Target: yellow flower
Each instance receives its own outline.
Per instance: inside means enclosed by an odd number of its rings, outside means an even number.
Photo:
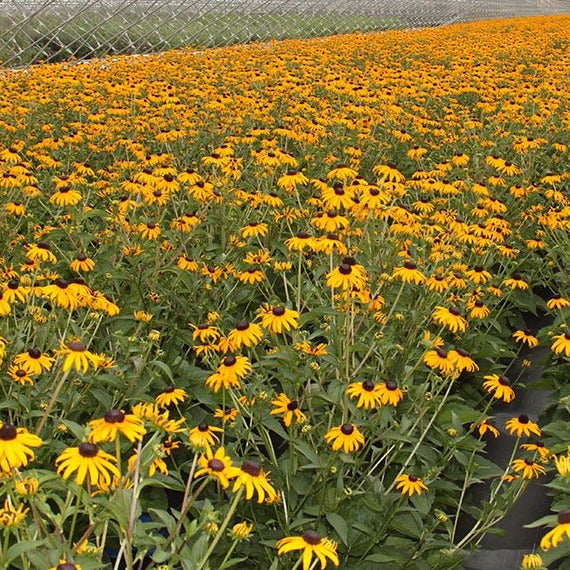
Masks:
[[[460,348],[453,350],[449,351],[449,356],[455,367],[458,372],[460,373],[464,371],[473,372],[479,369],[478,365],[473,361],[470,354],[465,349]]]
[[[523,344],[527,344],[531,348],[538,346],[539,342],[537,338],[533,335],[531,331],[527,329],[523,330],[519,330],[515,331],[512,335],[516,342],[519,342]]]
[[[541,435],[541,431],[539,427],[536,423],[530,421],[527,415],[523,414],[515,418],[512,418],[505,423],[506,427],[511,435],[516,434],[518,438],[524,435],[528,437],[532,434],[539,436]]]
[[[190,430],[189,437],[190,437],[190,441],[195,447],[202,448],[207,448],[214,445],[220,440],[216,434],[217,433],[222,433],[223,429],[213,426],[211,426],[204,422],[202,422],[196,427]]]
[[[438,348],[426,352],[423,358],[424,361],[430,368],[438,370],[443,374],[450,375],[454,373],[455,369],[455,363],[450,354],[442,348],[438,347]]]
[[[522,478],[527,479],[538,478],[542,474],[546,473],[545,469],[533,461],[526,459],[515,459],[513,462],[513,468],[515,472],[522,472]]]
[[[307,570],[311,567],[311,563],[314,556],[319,560],[321,569],[326,568],[328,558],[335,566],[339,566],[339,559],[337,553],[337,546],[335,542],[327,538],[322,538],[315,531],[309,530],[304,532],[302,536],[292,536],[283,538],[277,542],[278,554],[280,556],[289,552],[299,550],[303,551],[302,559],[303,563],[303,570]]]
[[[266,497],[270,500],[275,500],[277,497],[277,492],[271,485],[266,474],[258,463],[250,460],[245,460],[240,467],[229,467],[227,477],[231,479],[236,479],[233,486],[232,491],[235,492],[241,488],[245,488],[247,500],[251,500],[257,494],[258,503],[263,503]]]
[[[543,567],[543,561],[540,555],[535,553],[525,554],[522,561],[521,565],[520,570],[541,570]]]
[[[116,465],[116,458],[108,453],[104,452],[94,443],[85,442],[76,447],[68,448],[62,452],[56,460],[57,471],[64,479],[68,479],[73,472],[77,471],[76,479],[77,485],[82,485],[88,476],[90,484],[99,487],[103,486],[110,487],[112,480],[112,476],[120,477],[120,473]]]
[[[227,489],[229,486],[229,481],[228,470],[234,465],[230,457],[226,455],[224,446],[217,449],[214,454],[209,446],[205,448],[205,454],[198,459],[198,464],[201,468],[194,475],[195,478],[205,475],[209,475],[220,482],[222,488]]]
[[[117,409],[112,409],[102,418],[93,420],[88,423],[91,430],[89,437],[90,442],[97,443],[115,441],[119,433],[123,434],[129,441],[133,442],[141,439],[146,432],[141,419],[133,414],[127,414]]]
[[[448,308],[441,306],[437,306],[432,314],[432,318],[436,324],[447,327],[454,333],[459,332],[457,331],[465,332],[467,326],[467,322],[460,314],[459,310],[454,307]]]
[[[224,358],[218,368],[215,374],[213,374],[206,380],[205,385],[217,393],[222,387],[227,390],[231,387],[241,388],[241,383],[240,379],[246,376],[252,369],[252,367],[247,357],[243,356],[239,356],[229,355]]]
[[[24,479],[15,479],[15,489],[18,494],[22,496],[29,496],[34,495],[37,493],[39,486],[39,480],[35,477],[25,477]]]
[[[487,390],[488,393],[492,394],[494,398],[500,399],[507,403],[511,402],[515,397],[515,393],[511,386],[511,382],[509,378],[505,376],[499,376],[496,374],[491,374],[493,375],[484,376],[485,381],[482,386]]]
[[[362,382],[351,383],[345,392],[352,398],[358,398],[356,405],[358,408],[363,407],[366,409],[372,409],[378,406],[382,405],[383,390],[381,385],[376,385],[370,380],[366,380]]]
[[[41,446],[43,442],[38,436],[28,433],[27,429],[22,427],[16,428],[12,424],[6,423],[0,427],[0,471],[5,474],[10,473],[12,469],[17,469],[27,466],[29,462],[36,457],[31,448],[36,448]]]
[[[169,406],[173,404],[176,405],[182,402],[184,402],[188,395],[186,391],[182,389],[173,387],[171,386],[164,390],[164,392],[158,395],[155,399],[156,405],[160,408],[164,408]]]
[[[232,528],[231,532],[231,536],[236,540],[247,540],[250,536],[253,530],[253,523],[248,523],[242,520],[242,522],[235,524]]]
[[[362,288],[366,285],[361,273],[348,263],[342,263],[341,265],[327,274],[326,279],[326,286],[334,288],[341,288],[344,290],[348,290],[355,287]]]
[[[103,359],[97,355],[88,351],[86,345],[82,342],[78,340],[74,340],[67,345],[60,341],[60,349],[54,351],[58,354],[64,355],[65,357],[62,369],[64,373],[74,368],[76,371],[86,373],[88,370],[90,365],[95,369],[99,368],[103,363]]]
[[[389,380],[384,383],[379,384],[380,395],[382,404],[385,405],[387,404],[396,407],[403,398],[404,394],[402,390],[398,387],[397,383],[393,380]]]
[[[566,510],[558,513],[558,525],[544,536],[541,540],[540,545],[543,551],[547,551],[552,547],[556,548],[560,542],[564,541],[564,534],[570,540],[570,510]]]
[[[289,309],[280,305],[274,306],[265,305],[259,309],[258,313],[261,320],[261,326],[271,333],[276,334],[298,328],[299,313],[295,310]]]
[[[283,421],[286,427],[290,427],[294,418],[296,423],[304,423],[307,419],[305,414],[298,408],[298,402],[289,398],[285,393],[280,393],[276,399],[271,400],[271,404],[276,407],[269,413],[272,415],[283,414]]]
[[[324,437],[328,444],[332,444],[333,451],[337,451],[342,448],[345,453],[350,453],[359,449],[365,442],[365,438],[358,428],[358,427],[353,424],[342,424],[342,425],[331,428]]]
[[[263,332],[260,326],[255,323],[251,323],[246,321],[239,321],[236,325],[234,329],[230,331],[227,338],[230,346],[230,350],[234,351],[244,347],[251,347],[257,345],[261,340],[263,336]]]
[[[4,528],[17,526],[19,524],[23,521],[29,509],[27,507],[24,511],[24,505],[22,504],[16,509],[12,504],[10,498],[6,498],[4,503],[4,507],[0,509],[0,527]]]
[[[553,337],[555,341],[552,345],[551,349],[557,356],[563,353],[570,358],[570,330],[568,330],[564,333]]]
[[[428,490],[428,487],[423,483],[422,479],[413,475],[403,474],[396,478],[396,489],[401,490],[402,495],[407,495],[411,497],[414,493],[418,494],[422,494],[424,490]]]
[[[395,278],[399,279],[405,283],[409,283],[412,282],[418,285],[426,281],[426,279],[422,272],[418,269],[416,264],[412,261],[408,261],[404,263],[403,267],[394,268],[392,275]]]

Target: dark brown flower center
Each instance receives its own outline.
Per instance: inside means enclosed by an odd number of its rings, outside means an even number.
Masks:
[[[308,239],[310,236],[307,232],[303,231],[299,231],[296,237],[300,239]]]
[[[37,247],[41,249],[50,250],[50,245],[46,242],[42,241],[37,244]]]
[[[558,514],[558,523],[561,524],[566,524],[570,523],[570,510],[564,510]]]
[[[321,543],[321,538],[317,532],[310,530],[308,530],[303,533],[302,537],[305,542],[311,545],[317,545]]]
[[[76,570],[77,568],[77,566],[71,563],[64,563],[56,566],[56,570]]]
[[[339,272],[344,275],[348,275],[351,273],[352,269],[352,268],[349,264],[345,263],[344,263],[339,266]]]
[[[364,390],[369,392],[373,390],[375,386],[373,382],[370,380],[364,380],[366,381],[362,382],[362,387]]]
[[[272,307],[272,314],[275,316],[279,317],[284,315],[285,313],[285,308],[282,306]]]
[[[220,472],[224,470],[224,464],[221,460],[217,459],[212,459],[208,462],[208,466],[212,471],[219,472]]]
[[[202,422],[197,426],[199,431],[203,432],[207,432],[209,429],[209,425],[206,423]]]
[[[5,441],[10,441],[16,439],[17,435],[17,429],[11,424],[4,424],[0,429],[0,440]]]
[[[16,376],[21,378],[26,376],[27,374],[28,373],[24,370],[20,368],[15,372]]]
[[[232,355],[225,357],[223,361],[223,365],[227,367],[230,367],[235,365],[237,361],[236,357]]]
[[[444,359],[446,359],[448,355],[447,351],[441,348],[437,348],[436,351],[438,357]]]
[[[415,475],[410,475],[408,478],[410,482],[414,483],[415,482],[418,480],[418,477],[414,476]]]
[[[523,414],[518,417],[518,422],[522,424],[526,424],[530,421],[527,415],[525,414]]]
[[[121,411],[117,409],[112,409],[106,414],[105,414],[104,418],[107,423],[122,423],[125,419],[125,414]]]
[[[242,463],[241,470],[250,475],[254,477],[260,476],[261,471],[261,466],[257,463],[250,460],[246,460]]]
[[[236,330],[240,331],[244,331],[248,329],[250,325],[249,326],[249,322],[245,321],[239,321],[236,325]]]
[[[340,429],[341,432],[345,435],[351,435],[354,431],[355,427],[351,424],[343,424]]]
[[[86,260],[87,258],[88,257],[84,254],[80,254],[77,256],[77,260],[81,262]]]
[[[287,404],[287,409],[290,411],[294,411],[294,410],[298,409],[298,402],[296,401],[292,401]]]
[[[78,450],[80,455],[85,458],[93,458],[98,455],[99,448],[97,444],[86,442],[79,445]]]
[[[86,346],[83,342],[79,341],[74,341],[70,343],[69,342],[68,348],[73,351],[76,352],[82,352],[86,351]]]
[[[511,382],[509,378],[505,376],[500,376],[498,380],[501,385],[506,386],[511,386]]]
[[[455,316],[456,316],[460,315],[460,311],[456,307],[452,307],[450,308],[449,309],[449,313],[450,313]]]
[[[469,358],[471,356],[469,352],[464,349],[460,348],[457,348],[456,351],[460,356]]]
[[[398,387],[396,382],[392,380],[388,380],[385,385],[388,390],[393,391],[397,389]]]
[[[7,284],[10,289],[14,290],[18,289],[19,285],[19,281],[15,279],[11,279]]]
[[[404,263],[404,268],[409,270],[413,270],[417,269],[417,265],[413,262],[412,261],[408,261]]]

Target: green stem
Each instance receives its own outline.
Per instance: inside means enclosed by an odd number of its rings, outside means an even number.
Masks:
[[[84,491],[83,486],[80,486],[74,511],[71,525],[69,533],[68,542],[69,547],[71,548],[73,541],[73,537],[76,525],[76,523]]]
[[[69,369],[62,376],[59,382],[56,387],[47,407],[42,416],[36,430],[36,435],[40,434],[51,412],[61,390],[69,374]]]
[[[202,570],[204,567],[217,544],[222,537],[235,511],[244,491],[244,487],[241,487],[235,496],[229,510],[218,531],[204,556],[197,566],[195,570]]]

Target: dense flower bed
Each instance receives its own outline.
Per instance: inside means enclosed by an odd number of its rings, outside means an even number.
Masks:
[[[3,363],[0,439],[2,566],[13,568],[318,568],[454,569],[521,496],[531,480],[555,474],[553,514],[538,523],[553,526],[540,545],[544,562],[562,557],[570,535],[569,397],[570,343],[568,112],[569,17],[484,22],[433,29],[337,37],[56,65],[0,73],[0,285],[0,353]],[[523,387],[511,370],[521,350],[541,345],[551,347],[540,387],[560,390],[548,419],[515,414],[503,425],[492,422],[497,403],[507,410]],[[488,438],[502,438],[513,454],[506,468],[495,465],[485,454]],[[552,325],[529,331],[524,313],[551,314]],[[483,480],[489,484],[488,501],[476,502],[469,491]],[[525,568],[541,567],[540,553],[529,553]]]

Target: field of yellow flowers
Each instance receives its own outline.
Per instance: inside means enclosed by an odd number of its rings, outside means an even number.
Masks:
[[[544,537],[521,565],[537,569],[570,553],[570,324],[569,17],[492,21],[430,29],[285,41],[196,52],[182,50],[145,57],[125,57],[0,71],[0,390],[0,566],[13,569],[235,568],[455,569],[535,482],[548,481],[552,514],[539,521]],[[524,388],[514,363],[530,362],[536,346],[549,348],[540,387],[556,393],[545,417],[513,414],[506,424],[492,421],[496,410],[508,411]],[[507,466],[493,463],[485,448],[497,437],[513,452]],[[528,329],[531,314],[548,315],[548,327]],[[474,499],[473,488],[485,481],[487,500]]]

